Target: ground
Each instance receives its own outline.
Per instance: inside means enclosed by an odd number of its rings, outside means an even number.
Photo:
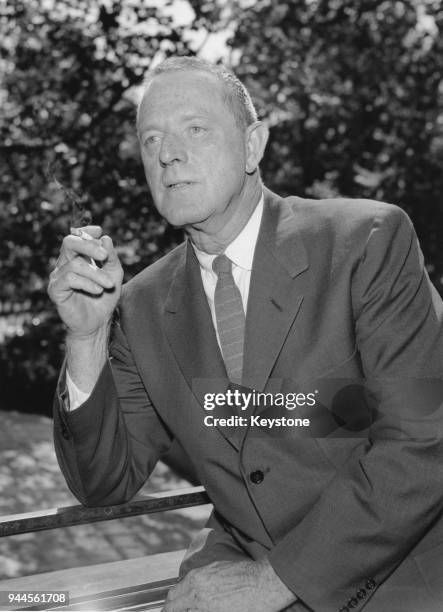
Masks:
[[[185,548],[194,534],[203,526],[210,510],[209,506],[204,506],[146,516],[141,516],[105,522],[8,537],[0,539],[0,580],[54,570],[137,557]],[[52,422],[49,418],[22,413],[0,411],[0,515],[6,515],[71,505],[78,503],[68,489],[58,466],[52,442]],[[164,464],[159,464],[142,492],[169,490],[190,486],[185,482],[174,476]]]

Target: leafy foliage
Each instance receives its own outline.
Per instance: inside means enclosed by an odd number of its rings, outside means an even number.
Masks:
[[[180,239],[155,213],[144,179],[135,133],[135,92],[154,57],[170,54],[191,54],[189,28],[173,25],[171,2],[151,3],[129,0],[101,2],[97,0],[25,0],[0,6],[0,68],[3,74],[0,96],[0,304],[27,303],[34,321],[25,325],[24,333],[0,344],[0,385],[3,401],[16,408],[49,412],[64,332],[46,296],[47,276],[55,264],[62,236],[87,212],[110,233],[118,246],[128,278],[160,256]],[[411,215],[423,247],[430,274],[439,291],[443,294],[443,200],[443,76],[443,10],[438,0],[307,0],[223,2],[219,0],[188,0],[196,17],[190,27],[201,32],[232,31],[229,54],[236,73],[244,80],[258,106],[259,114],[269,122],[272,134],[261,170],[267,185],[280,193],[321,197],[344,195],[374,198],[397,203]]]
[[[280,193],[325,197],[339,195],[374,198],[395,203],[404,208],[412,218],[422,245],[431,275],[439,291],[443,294],[443,174],[441,170],[443,158],[443,10],[439,1],[402,0],[394,2],[375,0],[308,0],[277,2],[262,0],[245,9],[234,11],[232,17],[238,24],[230,43],[240,59],[235,71],[244,80],[258,104],[261,116],[268,118],[272,129],[266,157],[262,166],[265,182]]]
[[[182,29],[173,26],[170,18],[156,8],[133,2],[116,2],[107,8],[98,1],[66,0],[51,3],[29,0],[15,3],[4,9],[1,18],[2,37],[0,43],[3,75],[2,110],[0,121],[0,199],[0,270],[1,302],[8,304],[26,301],[32,314],[43,321],[51,314],[45,327],[46,337],[31,324],[25,324],[25,333],[0,346],[0,387],[6,390],[10,403],[20,405],[28,398],[19,389],[43,387],[48,391],[35,396],[28,409],[50,410],[56,364],[60,364],[63,332],[46,294],[47,278],[56,261],[61,241],[71,225],[82,223],[89,216],[114,238],[125,266],[127,279],[168,250],[181,236],[166,227],[153,208],[139,158],[135,127],[135,92],[151,62],[157,55],[190,53]]]

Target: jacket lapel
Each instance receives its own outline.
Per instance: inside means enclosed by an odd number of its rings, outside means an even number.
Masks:
[[[163,319],[166,336],[183,375],[205,414],[209,414],[204,408],[204,393],[224,393],[228,386],[227,374],[217,341],[208,302],[204,291],[198,261],[191,245],[188,240],[183,247],[182,259],[178,265],[165,302]],[[219,427],[219,431],[238,451],[239,441],[234,427]]]
[[[215,334],[210,311],[204,291],[197,258],[189,241],[187,241],[183,250],[183,256],[174,276],[164,307],[164,317],[167,337],[181,370],[189,385],[193,389],[195,379],[226,378],[226,372]]]
[[[304,284],[302,273],[308,268],[307,254],[301,236],[297,231],[295,215],[290,206],[269,190],[265,190],[265,204],[261,226],[254,257],[248,301],[248,309],[246,322],[243,385],[261,392],[265,387],[287,335],[294,324],[303,300]]]
[[[270,191],[265,189],[265,203],[262,221],[255,251],[249,292],[245,336],[243,386],[260,391],[264,389],[289,331],[294,324],[303,300],[304,283],[301,275],[308,267],[306,251],[301,236],[297,231],[295,216],[290,206]],[[182,257],[174,275],[164,307],[164,323],[166,336],[182,373],[204,411],[204,392],[218,393],[227,390],[227,374],[214,330],[210,311],[204,291],[198,261],[188,240],[183,247]],[[235,428],[219,427],[219,431],[238,450],[242,437]]]

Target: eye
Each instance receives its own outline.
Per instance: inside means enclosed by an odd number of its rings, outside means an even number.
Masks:
[[[145,146],[150,147],[151,147],[159,143],[160,141],[160,136],[158,135],[152,134],[154,135],[150,135],[145,139],[144,144]]]
[[[206,129],[201,126],[197,125],[196,125],[189,127],[191,135],[196,136],[202,135],[206,130]]]

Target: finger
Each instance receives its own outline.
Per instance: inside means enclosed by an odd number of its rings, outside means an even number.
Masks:
[[[165,606],[161,610],[161,612],[208,612],[208,610],[203,608],[197,607],[194,605],[184,604],[177,602],[165,602]]]
[[[169,590],[167,597],[165,601],[164,612],[185,612],[189,611],[194,612],[201,612],[201,609],[198,605],[196,594],[190,587],[188,576],[187,576]]]
[[[200,609],[181,602],[179,600],[171,601],[170,602],[166,601],[164,606],[161,612],[199,612]]]
[[[178,582],[174,587],[170,589],[166,598],[163,610],[165,612],[183,612],[191,608],[186,600],[186,596],[184,596],[183,589]]]
[[[102,228],[100,226],[94,225],[86,225],[88,226],[83,226],[78,228],[74,227],[69,228],[74,235],[76,235],[76,230],[82,230],[87,233],[91,236],[96,239],[98,239],[102,236],[103,232]]]
[[[114,280],[103,270],[97,267],[93,267],[90,263],[81,256],[78,256],[71,260],[60,269],[58,274],[61,276],[67,272],[72,271],[81,276],[84,276],[104,288],[109,289],[115,286]]]
[[[72,290],[82,291],[89,294],[96,295],[100,295],[104,292],[104,288],[90,279],[84,276],[77,274],[73,271],[69,271],[65,276],[65,280],[67,287],[67,289]]]
[[[105,261],[108,257],[108,252],[102,245],[100,239],[86,240],[78,236],[71,235],[67,235],[63,240],[60,258],[58,264],[62,264],[72,259],[77,255],[84,255],[92,258],[98,261]]]
[[[114,263],[119,262],[118,254],[113,244],[111,237],[107,235],[103,235],[101,239],[101,243],[102,247],[106,250],[108,255],[107,259],[107,263]]]

